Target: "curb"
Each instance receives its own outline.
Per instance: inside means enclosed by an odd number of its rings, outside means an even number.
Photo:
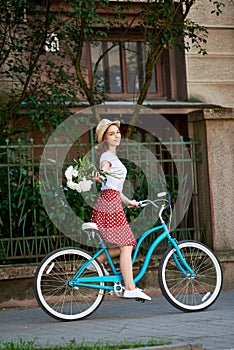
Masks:
[[[204,348],[202,344],[188,344],[186,345],[182,344],[178,344],[176,345],[171,345],[159,346],[155,346],[145,347],[135,348],[135,350],[204,350]],[[124,350],[128,350],[127,347],[126,349],[122,349]]]

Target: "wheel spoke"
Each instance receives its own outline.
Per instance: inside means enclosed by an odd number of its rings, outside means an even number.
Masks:
[[[170,303],[181,310],[192,311],[201,310],[206,308],[212,304],[217,298],[220,292],[222,285],[222,272],[218,260],[209,248],[198,242],[191,241],[179,242],[180,250],[188,265],[193,269],[195,276],[193,277],[189,276],[185,277],[176,265],[173,255],[176,254],[174,249],[167,250],[163,257],[159,267],[159,278],[160,286],[164,295]],[[180,263],[183,267],[183,262],[179,260]]]
[[[68,248],[64,248],[54,252],[44,259],[38,268],[35,277],[35,294],[39,304],[49,315],[55,318],[63,320],[73,320],[83,318],[91,314],[102,302],[104,295],[104,291],[100,289],[94,289],[86,287],[73,288],[68,285],[68,281],[71,280],[77,271],[86,261],[90,260],[91,256],[86,252],[80,249]],[[94,260],[93,264],[95,265],[96,271],[91,271],[85,270],[81,277],[86,275],[95,277],[103,275],[102,269],[98,263]],[[103,282],[100,284],[100,288],[105,284]]]

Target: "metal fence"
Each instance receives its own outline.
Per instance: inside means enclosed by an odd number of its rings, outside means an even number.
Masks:
[[[0,146],[0,174],[1,178],[0,191],[0,264],[31,262],[36,262],[51,251],[59,247],[78,244],[60,232],[56,226],[52,223],[45,210],[40,195],[39,168],[44,145],[34,144],[33,139],[26,141],[19,139],[17,140],[6,140],[5,144]],[[153,165],[154,160],[150,158],[152,153],[163,168],[169,190],[176,195],[177,185],[176,167],[171,156],[176,151],[178,161],[185,164],[188,160],[192,160],[193,172],[193,196],[190,207],[182,223],[175,233],[178,239],[192,238],[199,239],[201,231],[197,212],[196,162],[200,160],[196,157],[195,150],[196,142],[192,139],[186,142],[181,138],[180,142],[171,142],[167,145],[149,140],[142,144],[139,150],[135,144],[127,144],[124,156],[133,160],[133,165],[130,165],[130,177],[125,190],[132,196],[132,183],[135,187],[135,191],[142,192],[144,185],[140,171],[141,163],[147,163],[149,167],[149,176],[151,177],[154,170]],[[70,163],[75,156],[82,155],[94,148],[93,145],[76,143],[72,147],[66,158],[65,166]],[[90,206],[85,206],[70,194],[71,203],[76,202],[76,207],[80,205],[79,215],[83,215],[83,219],[87,219],[90,214]],[[68,146],[64,144],[54,144],[56,157],[58,158],[53,160],[59,165],[59,155],[61,148]],[[142,155],[138,167],[134,166],[134,156],[139,159],[139,155],[142,150],[142,146],[151,151]],[[183,150],[184,144],[189,151],[190,159],[185,158]],[[127,217],[131,219],[131,212]],[[129,161],[125,159],[126,165]]]

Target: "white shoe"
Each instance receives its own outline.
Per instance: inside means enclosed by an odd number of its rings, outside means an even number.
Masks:
[[[123,296],[125,298],[135,298],[135,299],[137,298],[147,300],[151,300],[151,297],[144,293],[141,289],[137,288],[133,290],[125,290]]]
[[[92,271],[96,271],[96,269],[93,263],[90,263],[87,267],[87,269]],[[105,265],[101,263],[100,265],[101,265],[105,276],[108,276],[109,274],[109,273],[104,266]]]

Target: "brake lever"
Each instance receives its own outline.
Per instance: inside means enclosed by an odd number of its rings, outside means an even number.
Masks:
[[[141,208],[142,208],[148,205],[149,203],[148,204],[147,200],[143,200],[138,202],[138,207]]]
[[[165,197],[167,197],[167,202],[168,200],[169,205],[171,205],[171,197],[170,192],[161,192],[157,194],[158,199],[159,198],[167,196]]]

